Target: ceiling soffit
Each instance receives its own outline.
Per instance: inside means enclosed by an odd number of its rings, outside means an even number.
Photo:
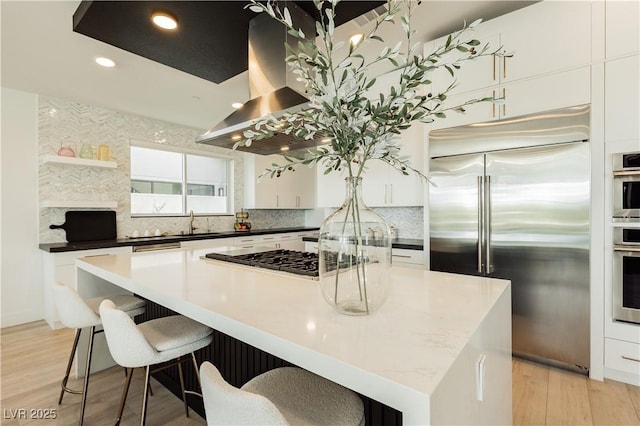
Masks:
[[[247,70],[248,64],[248,32],[249,22],[256,14],[245,8],[247,1],[82,1],[73,16],[73,30],[79,33],[190,74],[215,83],[220,83]],[[385,3],[384,1],[346,1],[338,4],[336,23],[340,25]],[[151,13],[161,10],[169,12],[178,18],[179,26],[174,32],[157,29],[150,21]],[[298,5],[317,20],[318,16],[312,1],[297,1]]]

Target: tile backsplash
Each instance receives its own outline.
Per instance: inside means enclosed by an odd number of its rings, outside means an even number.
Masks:
[[[111,158],[118,163],[115,169],[40,163],[39,170],[39,201],[55,199],[76,200],[112,200],[117,202],[117,238],[125,238],[137,231],[142,235],[146,229],[152,233],[158,228],[162,233],[179,234],[188,231],[190,217],[130,217],[130,204],[129,147],[132,140],[210,152],[232,157],[234,161],[234,210],[238,211],[243,207],[244,193],[244,153],[207,145],[196,144],[194,139],[204,131],[157,120],[56,98],[40,97],[38,106],[39,156],[55,155],[61,147],[66,146],[78,152],[84,143],[94,146],[102,144],[109,145]],[[328,211],[316,210],[250,210],[250,221],[254,229],[264,229],[309,226],[319,226]],[[405,208],[380,208],[375,210],[397,228],[401,238],[422,238],[423,207]],[[63,224],[67,208],[40,208],[40,243],[65,242],[65,231],[48,229],[50,224]],[[232,231],[235,219],[232,215],[222,216],[196,216],[194,223],[197,232]]]

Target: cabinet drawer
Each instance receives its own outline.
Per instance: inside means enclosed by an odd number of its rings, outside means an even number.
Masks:
[[[259,237],[237,237],[233,239],[233,245],[236,246],[251,246],[255,245],[259,243],[258,238]]]
[[[605,338],[605,376],[609,378],[637,385],[640,385],[640,344],[615,339]]]
[[[398,249],[393,248],[392,251],[392,264],[399,264],[397,265],[407,264],[423,266],[424,264],[424,251],[420,250]]]
[[[82,250],[59,253],[47,254],[53,257],[53,261],[55,266],[71,265],[75,265],[75,259],[88,256],[92,256],[108,254],[112,254],[130,252],[132,247],[126,246],[124,247],[118,247],[102,249]]]
[[[305,246],[304,250],[307,252],[313,252],[318,253],[319,251],[319,246],[318,242],[311,242],[307,241],[306,243],[305,241]]]

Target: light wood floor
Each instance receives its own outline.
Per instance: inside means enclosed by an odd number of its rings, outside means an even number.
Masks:
[[[513,357],[513,425],[640,425],[640,388],[611,380],[599,381],[591,380],[586,376],[555,368],[545,366]]]
[[[59,386],[73,338],[73,330],[51,330],[44,321],[33,323],[2,329],[0,333],[0,365],[2,425],[76,425],[79,414],[80,396],[67,394],[61,406],[57,405]],[[515,425],[640,425],[640,388],[612,381],[599,382],[580,375],[514,358],[513,365],[513,416]],[[91,375],[85,425],[112,425],[117,407],[124,375],[121,368],[116,367]],[[191,418],[184,417],[182,402],[156,382],[152,381],[154,395],[150,399],[147,425],[205,425],[204,420],[191,410]],[[132,383],[122,425],[136,425],[139,419],[142,386],[142,372],[137,370]],[[21,408],[30,409],[56,409],[56,420],[11,419],[12,413]],[[75,379],[70,384],[77,388],[82,384]]]
[[[73,340],[74,332],[69,329],[51,330],[43,320],[33,323],[1,329],[0,334],[0,366],[2,421],[2,426],[27,425],[77,425],[80,411],[80,395],[65,394],[62,405],[57,405],[61,382]],[[114,367],[91,375],[84,424],[88,426],[95,425],[113,425],[118,407],[124,376],[123,368]],[[153,395],[149,401],[147,420],[147,425],[201,426],[207,423],[191,409],[190,418],[186,418],[181,400],[177,398],[156,381],[152,380]],[[138,425],[140,416],[144,373],[140,368],[134,373],[121,425]],[[21,419],[12,419],[12,410],[27,409],[27,418],[31,409],[55,409],[57,416],[55,420]],[[70,388],[80,389],[82,385],[81,380],[69,380]]]

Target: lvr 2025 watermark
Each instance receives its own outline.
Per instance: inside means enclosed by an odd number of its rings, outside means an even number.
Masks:
[[[3,408],[3,419],[13,419],[11,420],[20,419],[57,419],[57,409],[53,408],[14,408]]]

